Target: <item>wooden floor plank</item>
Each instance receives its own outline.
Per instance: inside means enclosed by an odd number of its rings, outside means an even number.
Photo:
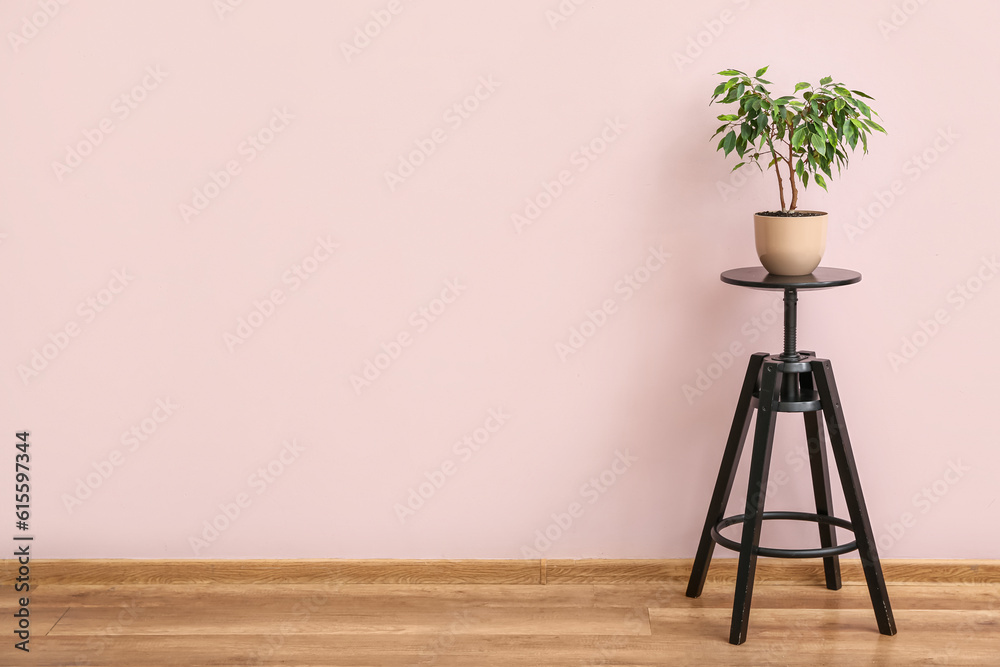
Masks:
[[[681,608],[711,608],[732,609],[735,587],[730,584],[720,583],[707,586],[699,598],[686,598],[686,584],[639,584],[595,585],[594,603],[598,605],[630,605],[651,607],[666,606]],[[984,585],[964,584],[946,587],[938,584],[888,584],[888,591],[893,609],[1000,610],[1000,585]],[[759,584],[754,587],[752,608],[786,608],[793,604],[795,608],[812,609],[871,609],[872,605],[867,587],[859,585],[846,585],[837,591],[828,590],[820,581],[809,585],[781,585]]]
[[[422,600],[438,603],[449,601],[490,606],[523,606],[543,603],[547,606],[592,606],[596,600],[595,587],[588,585],[571,585],[555,587],[512,585],[483,586],[478,585],[424,584],[263,584],[250,586],[239,584],[126,584],[117,586],[97,585],[42,585],[33,596],[33,600],[50,605],[61,604],[76,606],[102,606],[124,603],[141,596],[144,606],[155,606],[196,603],[203,604],[239,605],[241,601],[255,606],[277,600],[307,601],[313,599],[324,601],[392,601],[399,604]],[[629,602],[616,606],[634,606]]]
[[[116,635],[193,635],[265,634],[280,626],[284,634],[428,634],[441,633],[487,635],[557,634],[570,635],[627,635],[650,634],[646,608],[544,607],[477,607],[466,605],[410,605],[379,601],[377,604],[353,605],[348,608],[335,605],[318,606],[309,611],[293,612],[291,603],[222,608],[218,605],[162,607],[148,608],[140,606],[72,607],[49,632],[49,636],[90,636],[114,627]]]
[[[706,586],[702,596],[694,599],[685,597],[686,584],[648,584],[521,586],[362,584],[336,585],[297,584],[264,584],[252,586],[233,584],[196,584],[192,585],[150,584],[109,586],[42,585],[32,598],[36,604],[55,606],[115,606],[140,598],[144,607],[210,605],[225,608],[244,604],[267,609],[290,600],[293,605],[321,604],[340,607],[347,605],[392,605],[413,607],[420,604],[454,606],[521,607],[537,604],[552,607],[602,606],[607,607],[652,607],[669,605],[681,607],[731,607],[733,600],[733,587],[723,583]],[[932,609],[977,610],[1000,609],[1000,585],[961,584],[945,588],[937,584],[889,584],[888,589],[893,607],[901,609]],[[797,607],[820,609],[867,609],[871,604],[866,585],[846,585],[838,591],[828,591],[820,581],[807,585],[783,586],[760,584],[755,589],[753,603],[755,608],[783,608],[794,598]]]

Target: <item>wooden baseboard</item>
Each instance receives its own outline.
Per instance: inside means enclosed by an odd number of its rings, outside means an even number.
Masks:
[[[305,559],[285,560],[221,560],[41,559],[31,560],[31,580],[34,585],[194,584],[199,583],[242,584],[495,584],[526,585],[686,583],[692,563],[691,559],[581,560],[378,560]],[[891,584],[920,583],[955,583],[1000,584],[1000,560],[883,560],[884,577]],[[758,562],[756,581],[775,585],[808,583],[823,580],[821,560],[795,561],[764,559]],[[709,581],[735,583],[735,558],[716,558],[709,570]],[[863,574],[858,559],[841,559],[844,584],[864,584]],[[15,560],[2,560],[0,582],[4,587],[14,582],[19,567]]]

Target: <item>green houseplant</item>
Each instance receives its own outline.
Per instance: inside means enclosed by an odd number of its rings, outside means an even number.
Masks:
[[[859,145],[866,154],[871,131],[886,132],[872,117],[879,115],[864,101],[874,99],[860,90],[851,90],[827,76],[816,86],[804,81],[796,84],[793,94],[775,98],[766,87],[772,83],[762,78],[769,68],[764,66],[751,76],[739,70],[727,69],[718,73],[727,78],[715,88],[710,104],[737,104],[736,112],[717,116],[722,123],[713,136],[723,135],[716,148],[728,155],[734,151],[742,160],[733,170],[752,163],[762,170],[761,160],[767,160],[766,168],[774,168],[778,183],[781,210],[755,214],[755,237],[758,254],[765,268],[778,275],[799,275],[811,273],[818,265],[825,250],[827,213],[798,209],[799,193],[813,183],[826,190],[834,166],[839,172],[848,166],[849,156]]]

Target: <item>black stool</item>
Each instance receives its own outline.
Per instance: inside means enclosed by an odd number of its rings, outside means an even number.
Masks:
[[[760,289],[784,289],[784,352],[778,356],[759,352],[751,355],[686,593],[690,598],[701,595],[716,543],[740,553],[730,637],[732,645],[746,642],[757,557],[798,558],[823,557],[827,589],[837,590],[842,586],[838,555],[858,549],[880,633],[894,636],[896,628],[830,361],[816,358],[814,352],[796,350],[797,290],[826,288],[853,284],[862,280],[859,272],[821,267],[808,276],[774,276],[761,267],[728,270],[720,276],[724,283]],[[804,418],[817,513],[763,511],[777,412],[800,412]],[[759,546],[762,520],[804,520],[818,523],[821,549],[778,549]],[[724,516],[754,408],[757,416],[744,515]],[[851,522],[832,516],[832,500],[827,452],[819,411],[823,411]],[[719,533],[723,528],[743,523],[741,542],[728,539]],[[852,530],[856,541],[838,546],[834,527]]]

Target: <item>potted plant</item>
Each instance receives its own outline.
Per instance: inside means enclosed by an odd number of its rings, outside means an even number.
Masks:
[[[766,87],[770,82],[761,78],[769,68],[764,66],[751,76],[739,70],[728,69],[718,73],[728,78],[715,88],[710,104],[738,104],[737,112],[718,116],[723,123],[712,137],[723,135],[716,148],[728,155],[734,150],[742,160],[733,171],[751,162],[762,170],[759,160],[764,159],[776,171],[781,210],[755,214],[755,242],[760,261],[769,272],[778,275],[803,275],[811,273],[819,264],[826,246],[827,212],[798,209],[800,189],[805,191],[811,181],[826,190],[826,177],[832,178],[832,166],[839,171],[848,166],[849,154],[860,144],[866,154],[871,131],[886,132],[872,117],[877,115],[865,101],[874,99],[860,90],[850,90],[830,77],[822,78],[817,87],[805,81],[797,84],[792,95],[774,98]],[[787,174],[787,192],[782,171]]]

